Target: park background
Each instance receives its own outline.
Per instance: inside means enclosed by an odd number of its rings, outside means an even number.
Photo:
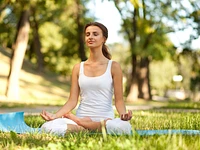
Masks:
[[[39,87],[34,88],[37,84],[44,85],[45,81],[41,83],[39,78],[48,74],[47,71],[56,74],[67,85],[64,89],[67,94],[59,94],[68,96],[69,89],[65,89],[70,81],[71,70],[74,64],[87,59],[88,51],[84,44],[84,36],[83,32],[85,24],[92,21],[98,21],[108,26],[109,34],[107,43],[114,60],[118,61],[122,67],[124,75],[124,96],[126,101],[136,101],[140,99],[148,100],[165,98],[198,101],[200,100],[199,89],[200,91],[199,47],[199,2],[186,0],[176,1],[138,1],[134,0],[130,1],[86,1],[79,0],[75,1],[66,0],[55,1],[51,0],[43,1],[31,1],[21,0],[17,1],[3,0],[1,3],[1,20],[0,24],[1,28],[0,32],[1,52],[1,87],[0,89],[1,99],[21,100],[38,99],[46,99],[40,94],[43,87],[37,92]],[[26,79],[27,75],[23,75],[23,71],[27,72],[38,77],[34,79]],[[46,85],[50,89],[43,89],[50,93],[60,89]],[[35,91],[29,91],[29,89],[35,89]]]
[[[200,40],[199,36],[200,30],[200,2],[197,0],[158,0],[50,0],[0,0],[0,113],[16,110],[35,110],[39,107],[42,109],[48,106],[57,106],[56,109],[65,103],[69,95],[71,72],[73,65],[87,59],[88,51],[84,44],[84,25],[89,22],[98,21],[108,27],[109,35],[106,43],[109,48],[112,55],[112,59],[120,63],[124,74],[124,99],[128,108],[138,108],[141,106],[153,106],[141,108],[163,108],[159,109],[146,111],[134,111],[132,123],[136,129],[195,129],[199,130],[200,88]],[[104,147],[101,146],[106,140],[99,137],[101,148],[108,149],[116,148],[121,149],[125,148],[130,149],[132,142],[137,147],[149,148],[160,147],[164,149],[182,149],[199,148],[199,137],[187,137],[178,136],[170,137],[163,143],[166,136],[144,138],[132,137],[126,138],[108,137],[111,142]],[[34,136],[33,138],[1,133],[0,137],[2,148],[19,146],[22,143],[22,149],[27,147],[48,146],[48,141],[59,141],[57,145],[51,145],[59,147],[63,139],[54,139],[54,137],[46,137]],[[76,137],[72,136],[69,142],[64,144],[65,148],[71,144],[72,149],[86,145],[85,148],[92,149],[90,142],[80,140],[83,135]],[[28,124],[36,127],[41,125],[44,121],[29,114],[26,118]],[[80,142],[77,147],[72,146],[75,139]],[[115,144],[116,140],[121,140],[121,146],[120,142]],[[166,143],[174,143],[171,146]],[[53,111],[53,107],[48,107]],[[89,139],[94,143],[94,139]],[[30,145],[30,141],[35,144]],[[43,143],[38,140],[42,139]]]

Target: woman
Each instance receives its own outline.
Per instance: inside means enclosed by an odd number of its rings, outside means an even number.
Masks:
[[[85,25],[85,42],[90,51],[89,58],[85,61],[75,65],[72,72],[72,81],[69,99],[61,109],[54,114],[44,111],[40,114],[44,119],[48,121],[41,127],[43,131],[60,134],[64,135],[67,131],[81,131],[86,129],[93,130],[100,130],[102,123],[102,119],[108,134],[131,134],[131,126],[129,121],[132,117],[132,112],[129,110],[127,114],[123,99],[122,72],[120,65],[116,62],[111,60],[111,56],[109,53],[105,43],[108,37],[108,31],[106,27],[102,24],[97,22],[93,22]],[[114,119],[114,112],[112,106],[112,98],[114,94],[115,106],[121,118]],[[78,102],[79,94],[80,96],[80,103],[75,116],[70,113],[76,106]]]

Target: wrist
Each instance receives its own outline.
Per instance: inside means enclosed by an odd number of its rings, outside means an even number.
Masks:
[[[126,114],[126,111],[121,112],[120,113],[119,112],[120,116]]]
[[[55,118],[53,119],[55,119],[59,118],[58,117],[57,113],[56,115],[55,113],[53,117]]]

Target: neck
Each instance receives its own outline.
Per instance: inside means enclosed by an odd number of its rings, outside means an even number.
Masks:
[[[107,59],[103,54],[101,49],[90,49],[90,55],[88,59],[89,62],[101,62],[99,61],[103,62],[101,61],[106,61]]]

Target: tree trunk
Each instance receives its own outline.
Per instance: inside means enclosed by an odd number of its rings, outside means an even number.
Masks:
[[[33,37],[34,35],[33,40],[33,48],[37,58],[37,69],[40,73],[41,72],[44,70],[44,60],[41,50],[41,44],[39,35],[38,31],[39,27],[38,26],[38,22],[36,20],[35,14],[35,10],[36,9],[32,8],[33,14],[33,24],[34,24],[33,28],[34,32],[32,33],[34,33]]]
[[[137,57],[136,55],[132,55],[132,72],[130,76],[130,81],[128,83],[127,88],[129,89],[126,89],[130,92],[128,92],[127,101],[136,101],[138,98],[138,88],[137,75],[138,77],[137,73],[138,75],[137,71],[138,73],[137,61]]]
[[[79,55],[82,61],[85,61],[87,58],[86,57],[84,45],[83,32],[83,24],[82,26],[78,20],[77,18],[78,30],[78,40],[79,46],[78,51],[79,49]]]
[[[152,97],[151,92],[150,81],[149,64],[150,62],[148,57],[143,57],[140,59],[139,66],[138,83],[138,87],[139,93],[138,98],[144,99],[146,100],[150,100]],[[150,33],[145,39],[144,46],[143,44],[143,49],[147,49],[152,37],[153,33]]]
[[[131,34],[129,30],[128,32],[128,23],[127,25],[125,21],[124,27],[126,30],[126,32],[129,38],[129,42],[131,46],[131,51],[132,63],[131,61],[132,67],[131,79],[130,82],[128,84],[129,92],[127,97],[127,101],[137,101],[138,99],[138,80],[137,82],[138,71],[137,54],[135,53],[135,49],[136,47],[135,46],[137,34],[137,28],[138,10],[137,7],[134,11],[132,21],[133,26],[132,27],[132,32],[135,34]]]
[[[77,24],[78,34],[78,41],[79,45],[78,49],[79,53],[79,56],[82,61],[85,61],[87,58],[86,57],[84,45],[84,36],[83,32],[84,26],[81,21],[81,15],[83,11],[82,9],[81,11],[80,0],[76,0],[77,11],[76,14],[77,12],[76,17]]]
[[[143,57],[145,58],[141,58],[140,63],[139,73],[138,78],[138,87],[139,93],[138,97],[146,100],[150,100],[151,98],[150,86],[149,75],[149,61],[148,57]]]
[[[8,99],[12,99],[16,100],[19,99],[19,76],[23,61],[25,53],[27,46],[29,35],[30,24],[29,23],[29,12],[27,9],[26,11],[22,11],[20,19],[18,23],[17,33],[16,36],[15,43],[13,47],[13,52],[10,65],[10,71],[9,71],[7,87],[6,91],[6,95]]]

